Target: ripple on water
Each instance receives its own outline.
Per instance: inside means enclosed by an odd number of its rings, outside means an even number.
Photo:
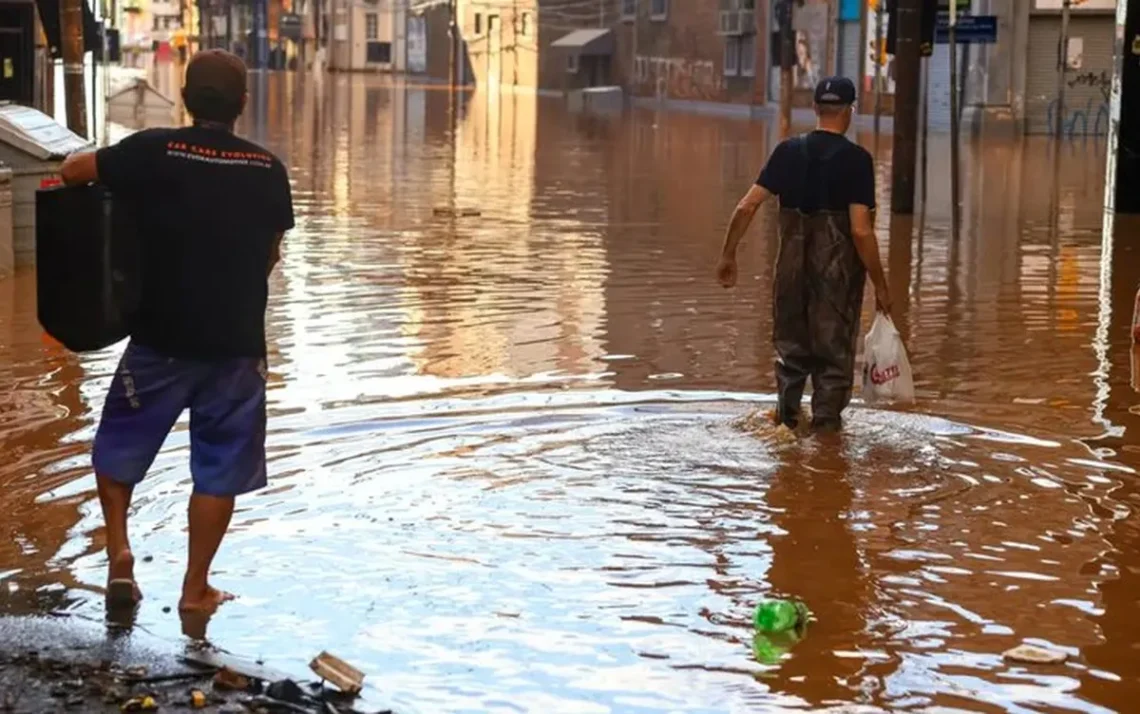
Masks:
[[[328,76],[320,87],[296,75],[258,76],[246,132],[281,154],[291,169],[298,217],[272,285],[269,311],[271,488],[241,501],[215,577],[242,594],[210,626],[216,643],[304,676],[300,662],[326,647],[369,672],[369,698],[404,712],[727,712],[793,707],[812,711],[1105,709],[1096,683],[1136,673],[1128,658],[1091,659],[1122,621],[1104,594],[1123,576],[1108,540],[1132,515],[1117,493],[1134,473],[1112,458],[1134,448],[1103,417],[1128,390],[1113,335],[1127,323],[1136,282],[1119,260],[1104,313],[1099,205],[1084,165],[1104,166],[1094,149],[1066,152],[1057,195],[1044,200],[1028,186],[1045,173],[1043,143],[981,142],[965,149],[969,167],[962,237],[948,235],[948,207],[935,181],[922,232],[898,221],[880,226],[901,328],[908,339],[923,409],[943,416],[856,410],[841,441],[798,440],[740,420],[770,389],[769,303],[773,242],[753,238],[741,253],[741,285],[727,294],[708,275],[723,220],[771,147],[760,124],[653,112],[610,118],[572,116],[536,97],[471,95],[450,128],[447,92],[393,86],[379,77]],[[0,604],[8,610],[61,609],[96,616],[104,565],[86,452],[119,348],[77,358],[42,339],[35,321],[32,279],[24,272],[0,283],[0,532]],[[160,609],[175,602],[184,553],[188,442],[183,421],[135,496],[132,531],[146,596],[139,624],[174,638],[179,626]],[[750,613],[758,597],[802,596],[817,616],[805,639],[778,668],[754,661]],[[1080,655],[1068,666],[1045,670],[1008,666],[999,653],[1026,638]],[[434,213],[445,206],[478,208],[482,215],[456,219]],[[761,212],[753,236],[772,232],[772,213]]]

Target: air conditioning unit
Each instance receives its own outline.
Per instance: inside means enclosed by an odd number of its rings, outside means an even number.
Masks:
[[[726,10],[719,13],[719,29],[718,34],[725,36],[733,36],[742,34],[740,25],[741,13],[735,10]]]

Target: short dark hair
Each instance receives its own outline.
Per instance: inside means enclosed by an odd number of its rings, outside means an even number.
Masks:
[[[230,124],[236,120],[243,110],[246,91],[246,67],[240,57],[219,49],[208,49],[196,53],[186,67],[183,99],[186,107],[196,120],[220,122]]]
[[[186,109],[197,120],[209,121],[230,124],[234,123],[243,111],[242,100],[235,101],[232,97],[228,97],[210,87],[186,87],[183,91],[183,98]]]

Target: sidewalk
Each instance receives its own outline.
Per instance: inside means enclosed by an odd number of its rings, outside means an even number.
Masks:
[[[164,641],[139,628],[113,629],[86,619],[64,615],[37,617],[0,617],[0,713],[159,711],[163,713],[212,712],[231,714],[259,711],[283,711],[349,714],[356,711],[338,695],[322,694],[328,700],[315,705],[299,705],[264,697],[275,690],[270,686],[260,693],[257,679],[249,689],[238,692],[216,689],[211,682],[220,664],[273,682],[289,681],[287,676],[220,652]],[[203,694],[205,706],[195,707],[191,698],[195,689]],[[303,685],[297,691],[313,691]]]

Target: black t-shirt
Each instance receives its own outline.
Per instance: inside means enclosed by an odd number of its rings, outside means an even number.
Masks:
[[[804,135],[787,139],[777,146],[757,179],[756,183],[779,197],[781,207],[795,209],[808,213],[820,210],[826,210],[846,212],[851,204],[860,204],[872,209],[875,205],[874,160],[868,151],[841,135],[827,131],[817,130]]]
[[[141,250],[141,301],[131,326],[133,340],[173,358],[206,359],[265,356],[265,314],[268,292],[267,271],[275,236],[294,227],[291,192],[285,167],[271,153],[223,129],[196,127],[140,131],[96,153],[98,179],[115,194],[131,201],[138,210]]]

